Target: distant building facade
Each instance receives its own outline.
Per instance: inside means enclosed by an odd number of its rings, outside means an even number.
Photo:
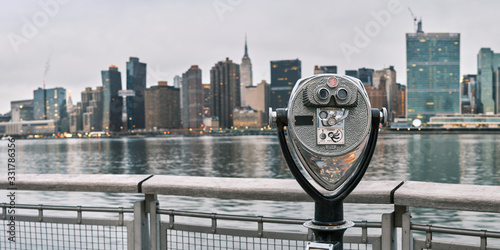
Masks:
[[[366,68],[360,68],[357,70],[347,70],[345,71],[345,75],[349,76],[354,77],[362,81],[362,83],[366,85],[373,86],[373,79],[374,69]]]
[[[182,77],[178,75],[176,75],[175,77],[174,75],[173,86],[176,88],[181,88],[182,84]]]
[[[486,114],[496,114],[500,112],[500,91],[498,83],[500,81],[498,78],[500,67],[500,53],[495,53],[489,48],[481,48],[477,56],[478,70],[477,74],[476,97],[476,109],[477,113]]]
[[[298,58],[294,60],[289,60],[271,61],[271,106],[273,110],[277,108],[283,108],[287,107],[291,92],[296,83],[301,77],[301,62]]]
[[[424,33],[421,29],[419,33],[406,33],[407,65],[407,119],[411,122],[415,119],[419,119],[424,123],[428,122],[432,116],[439,114],[455,114],[460,113],[460,34],[456,33]]]
[[[404,85],[399,83],[397,84],[398,88],[398,99],[396,111],[396,117],[394,118],[405,118],[406,120],[406,109],[407,111],[406,105],[407,101],[406,100],[407,96],[406,91],[406,85]]]
[[[265,116],[263,117],[268,117],[268,112],[270,105],[270,86],[265,80],[261,80],[263,81],[255,86],[250,86],[246,87],[247,99],[247,107],[251,107],[254,111],[260,112]],[[263,122],[267,124],[267,120]]]
[[[178,115],[181,113],[180,106],[180,89],[167,85],[167,82],[158,82],[158,85],[146,89],[145,94],[146,120],[146,129],[172,129],[181,127],[181,117]]]
[[[101,71],[102,80],[103,88],[103,102],[102,111],[103,115],[102,122],[102,126],[103,130],[117,132],[121,130],[122,126],[122,116],[123,98],[118,95],[119,91],[122,90],[121,74],[116,66],[110,66],[108,70]]]
[[[56,120],[58,124],[57,130],[60,132],[69,132],[69,127],[68,118],[66,104],[66,89],[59,87],[49,89],[39,88],[34,90],[33,109],[34,120]]]
[[[246,106],[246,87],[251,86],[253,85],[252,66],[251,60],[250,59],[248,55],[248,50],[246,36],[245,38],[245,50],[241,65],[240,66],[240,74],[241,78],[240,91],[241,106]]]
[[[359,68],[358,71],[358,79],[360,80],[365,84],[373,86],[373,81],[374,69],[366,68]]]
[[[13,122],[30,121],[34,119],[34,113],[33,98],[28,100],[11,101],[11,121]]]
[[[210,109],[211,107],[211,98],[212,94],[211,92],[210,83],[204,83],[206,84],[202,84],[203,96],[203,116],[206,117],[212,117]]]
[[[135,92],[135,96],[127,97],[127,121],[129,130],[137,129],[141,129],[145,128],[145,111],[144,96],[144,92],[146,88],[146,81],[147,67],[145,63],[139,62],[139,58],[134,57],[130,57],[127,63],[127,90],[131,90]]]
[[[218,117],[220,128],[229,128],[233,127],[233,112],[236,108],[241,106],[240,97],[240,69],[239,65],[226,58],[225,61],[220,61],[214,65],[210,71],[210,80],[212,96],[211,101],[211,108],[212,116]]]
[[[86,95],[86,99],[84,105],[85,109],[84,109],[82,114],[83,132],[103,131],[103,123],[103,87],[98,87],[94,90],[87,88],[83,93],[82,91],[82,96]]]
[[[260,128],[265,125],[264,124],[264,116],[263,112],[255,110],[249,107],[246,107],[242,108],[237,108],[233,111],[234,119],[234,127],[241,128]]]
[[[314,74],[327,74],[325,73],[337,74],[337,66],[321,66],[315,65],[314,70]]]
[[[61,120],[66,117],[66,89],[59,87],[56,88],[47,89],[39,88],[34,91],[34,97],[33,101],[34,109],[34,120]]]
[[[192,65],[182,76],[182,82],[183,82],[181,90],[182,100],[182,107],[181,116],[182,118],[181,123],[184,128],[199,128],[203,123],[203,104],[202,81],[202,72],[200,68],[196,65]]]
[[[475,108],[476,106],[475,101],[475,97],[476,85],[477,75],[469,74],[462,76],[461,85],[461,106],[462,114],[472,114],[476,112]]]
[[[379,109],[383,107],[387,108],[389,121],[391,121],[400,114],[397,114],[398,94],[398,87],[396,83],[396,72],[393,66],[389,66],[391,67],[374,71],[372,78],[372,87],[381,91],[381,106],[372,105],[372,108],[377,108]],[[366,85],[370,85],[368,82]]]

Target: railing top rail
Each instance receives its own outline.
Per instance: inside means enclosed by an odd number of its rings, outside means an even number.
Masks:
[[[191,176],[152,175],[121,175],[61,174],[23,174],[16,178],[15,187],[19,190],[59,191],[98,192],[125,193],[137,193],[199,197],[230,199],[257,200],[288,201],[312,201],[294,179],[246,178],[195,177]],[[399,181],[362,181],[345,201],[349,203],[392,204],[391,194],[402,183]],[[7,181],[7,176],[0,176],[0,189],[12,188]]]
[[[130,175],[46,174],[25,174],[16,176],[15,189],[20,190],[58,191],[99,192],[122,193],[136,193],[229,199],[258,200],[287,201],[312,201],[294,179],[236,178],[204,177],[160,175]],[[405,182],[397,181],[362,181],[346,200],[347,203],[381,204],[393,204],[401,206],[422,207],[468,211],[475,211],[500,213],[500,186],[469,185],[461,184],[449,184],[409,181]],[[6,190],[13,187],[9,185],[7,176],[3,175],[0,179],[0,189]]]
[[[142,186],[142,192],[150,194],[175,195],[184,196],[216,198],[231,199],[258,200],[289,201],[313,201],[298,184],[294,179],[277,179],[255,178],[231,178],[209,177],[198,177],[157,175],[144,182]],[[391,204],[391,192],[402,182],[398,181],[362,181],[346,200],[346,202],[351,203]]]
[[[449,184],[422,182],[407,181],[400,188],[395,191],[394,198],[394,204],[403,206],[424,207],[442,209],[469,211],[487,212],[500,213],[500,186],[473,185],[459,184]]]
[[[139,184],[140,183],[151,175],[125,175],[103,174],[94,175],[92,174],[20,174],[16,176],[15,187],[18,190],[54,191],[68,191],[91,192],[129,193],[140,193]],[[5,189],[14,188],[8,184],[10,184],[6,175],[0,176],[0,189]]]

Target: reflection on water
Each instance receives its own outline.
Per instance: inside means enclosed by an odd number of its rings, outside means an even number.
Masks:
[[[292,178],[282,157],[277,138],[273,136],[242,136],[220,137],[204,136],[200,137],[134,138],[99,139],[31,140],[17,141],[18,149],[19,173],[124,174],[156,174],[253,178]],[[500,147],[500,135],[484,135],[417,134],[413,135],[383,135],[379,138],[374,156],[365,176],[366,180],[403,180],[486,185],[499,185]],[[0,161],[5,161],[6,154],[0,154]],[[6,143],[0,143],[0,149],[6,147]]]
[[[103,139],[25,140],[16,141],[19,179],[25,173],[102,174],[154,174],[250,178],[293,178],[282,157],[277,136],[241,136],[219,137],[204,136],[200,137],[126,138]],[[485,185],[499,185],[500,147],[500,135],[481,135],[426,134],[400,135],[380,135],[374,156],[364,178],[368,180],[402,180]],[[303,218],[312,218],[312,203],[289,203],[266,201],[242,201],[178,197],[160,197],[160,204],[168,204],[168,208],[195,211]],[[129,201],[140,199],[140,195],[106,194],[87,194],[67,192],[61,192],[54,196],[49,192],[36,193],[26,191],[20,195],[21,203],[34,203],[80,205],[82,198],[90,201],[85,205],[94,206],[130,206]],[[495,223],[499,223],[498,215],[416,208],[412,210],[414,220],[418,222],[463,227],[495,228]],[[392,208],[383,206],[348,204],[346,208],[346,217],[357,220],[380,220],[380,212],[389,212]],[[0,145],[0,152],[6,152],[7,144],[2,141]],[[6,153],[0,153],[0,162],[7,162]]]

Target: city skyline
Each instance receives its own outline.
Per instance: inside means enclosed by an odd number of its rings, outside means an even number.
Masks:
[[[260,1],[232,1],[153,3],[147,5],[124,0],[119,6],[99,2],[88,3],[70,2],[62,4],[54,0],[51,8],[43,8],[37,1],[6,4],[6,14],[0,27],[4,38],[0,40],[3,73],[0,77],[2,86],[13,86],[0,94],[0,114],[10,111],[10,101],[31,99],[32,90],[42,86],[45,80],[47,88],[62,87],[75,93],[73,103],[80,101],[77,94],[87,87],[101,86],[100,72],[115,64],[121,72],[125,72],[125,63],[130,56],[136,56],[148,64],[147,88],[161,81],[168,81],[172,86],[174,76],[182,74],[189,65],[198,64],[203,72],[202,82],[209,82],[208,71],[214,63],[228,57],[237,61],[244,54],[244,41],[246,32],[253,66],[254,84],[263,79],[270,82],[269,62],[275,60],[293,59],[298,58],[302,61],[302,76],[313,75],[314,65],[337,65],[339,73],[343,74],[345,70],[365,67],[379,69],[394,65],[398,75],[397,82],[406,84],[405,69],[405,33],[414,32],[413,19],[408,10],[410,6],[417,17],[423,17],[423,32],[454,32],[462,34],[460,75],[477,73],[477,54],[483,46],[499,52],[500,46],[495,43],[500,40],[490,25],[497,18],[494,11],[500,4],[492,1],[484,1],[480,3],[461,1],[381,1],[354,3],[317,1],[306,4],[297,1],[268,3]],[[13,36],[21,35],[28,22],[37,30],[32,37],[21,36],[16,47],[12,45]],[[364,43],[354,41],[366,27],[374,27]],[[127,20],[132,12],[145,17]],[[466,15],[462,13],[481,13],[481,15]],[[296,18],[301,12],[306,18]],[[352,54],[346,57],[346,47]],[[106,12],[113,6],[116,11]],[[37,23],[33,24],[33,18],[38,18]],[[347,20],[338,25],[338,20]],[[332,10],[343,9],[340,13]],[[397,11],[391,11],[395,5]]]

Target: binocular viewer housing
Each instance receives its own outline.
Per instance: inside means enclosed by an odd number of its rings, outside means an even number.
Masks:
[[[333,74],[321,74],[300,79],[292,90],[287,109],[277,109],[277,112],[270,112],[271,122],[279,120],[286,125],[287,143],[294,159],[316,183],[327,191],[329,196],[333,196],[341,192],[343,187],[359,170],[359,166],[368,141],[372,126],[372,111],[367,93],[361,81],[352,77]]]

